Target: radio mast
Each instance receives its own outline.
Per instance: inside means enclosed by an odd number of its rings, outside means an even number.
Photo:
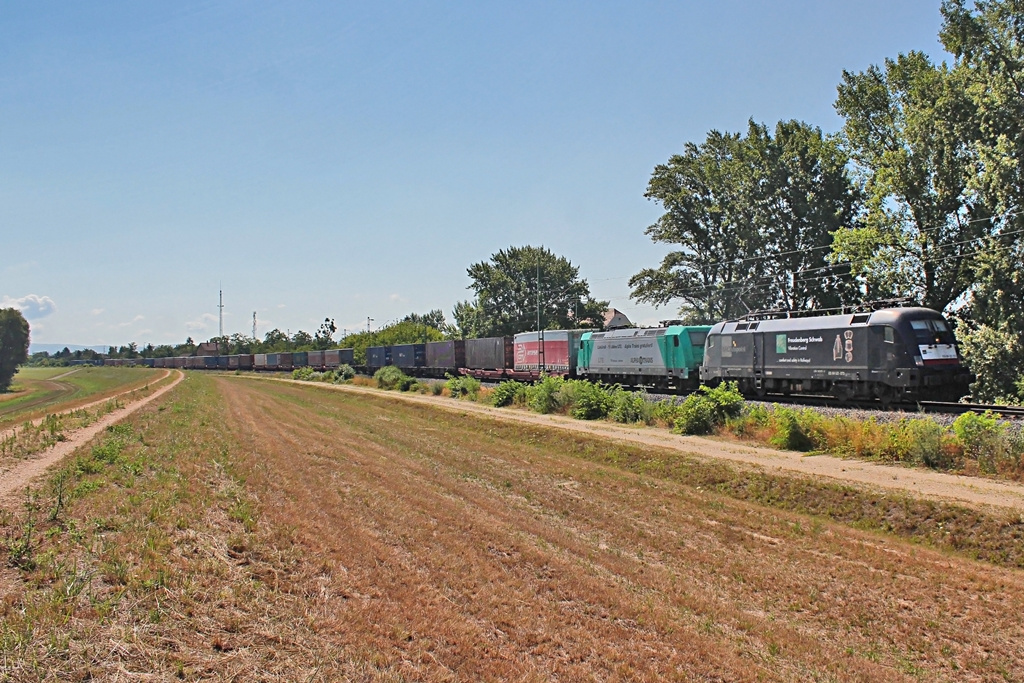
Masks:
[[[219,310],[219,337],[223,338],[224,335],[223,330],[223,294],[222,287],[219,291],[219,302],[218,306]]]
[[[257,313],[258,312],[254,311],[252,321],[252,337],[255,341],[256,338],[257,326]]]

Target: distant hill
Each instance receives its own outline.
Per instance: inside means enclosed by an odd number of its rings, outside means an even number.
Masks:
[[[72,351],[90,349],[100,352],[105,353],[109,350],[109,346],[86,346],[67,344],[42,344],[30,343],[29,354],[45,351],[51,354],[57,353],[65,348],[65,347]]]

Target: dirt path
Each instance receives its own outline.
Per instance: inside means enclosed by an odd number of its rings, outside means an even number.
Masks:
[[[970,505],[1024,510],[1024,486],[1010,482],[963,476],[922,469],[880,464],[825,455],[810,456],[802,453],[748,445],[731,441],[673,434],[665,430],[599,421],[582,421],[559,415],[544,415],[506,408],[499,408],[448,398],[380,391],[370,388],[341,385],[318,384],[275,378],[258,378],[262,380],[286,382],[341,391],[391,397],[395,400],[426,404],[450,411],[479,414],[498,419],[550,426],[643,445],[661,447],[709,458],[718,458],[760,467],[768,471],[788,471],[890,490],[902,491],[925,498],[951,500]]]
[[[125,390],[112,395],[108,395],[90,402],[78,405],[72,405],[61,411],[57,411],[53,414],[61,415],[73,412],[79,410],[87,410],[139,389],[141,387],[136,384],[125,388]],[[148,384],[157,384],[168,378],[173,371],[165,369],[163,374]],[[20,425],[0,432],[0,439],[7,438],[19,429]],[[34,426],[39,426],[46,418],[45,416],[29,421]],[[58,386],[66,387],[69,390],[74,390],[72,386],[62,384]],[[65,373],[62,377],[72,373]],[[52,399],[52,396],[46,400]]]
[[[166,393],[184,379],[184,373],[178,372],[178,376],[169,383],[157,389],[154,393],[106,415],[87,427],[70,434],[67,441],[60,442],[47,450],[19,463],[10,469],[0,473],[0,504],[8,503],[27,486],[36,477],[43,473],[48,468],[79,448],[105,429]],[[76,408],[82,409],[104,403],[111,399],[135,391],[136,387],[115,396],[105,398]],[[162,381],[172,373],[168,370],[158,381]]]
[[[61,379],[76,373],[80,370],[80,368],[76,368],[69,371],[63,373],[59,375],[49,378],[52,381]]]

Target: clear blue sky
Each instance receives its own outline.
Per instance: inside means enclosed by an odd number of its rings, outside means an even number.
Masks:
[[[653,167],[712,129],[741,131],[749,118],[772,125],[780,119],[801,119],[832,132],[841,126],[832,106],[843,69],[858,71],[915,48],[941,61],[939,1],[777,2],[287,2],[61,3],[4,2],[0,15],[0,303],[25,308],[36,343],[86,344],[175,343],[217,334],[217,287],[223,282],[226,333],[248,332],[256,310],[261,338],[271,328],[314,331],[325,316],[350,329],[440,307],[447,313],[469,294],[466,267],[509,245],[542,244],[577,264],[594,293],[642,324],[673,316],[674,309],[637,305],[629,299],[628,276],[659,262],[666,250],[643,235],[660,210],[642,196]]]

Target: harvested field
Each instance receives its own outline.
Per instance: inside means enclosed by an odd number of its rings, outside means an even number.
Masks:
[[[143,409],[66,464],[58,478],[61,503],[48,484],[26,509],[9,510],[4,523],[10,564],[3,577],[2,670],[9,679],[164,678],[451,680],[1018,680],[1024,677],[1024,573],[776,507],[762,498],[712,492],[684,474],[702,466],[679,454],[375,396],[333,392],[318,387],[191,375],[165,399]],[[715,476],[741,483],[751,472],[718,463]]]

